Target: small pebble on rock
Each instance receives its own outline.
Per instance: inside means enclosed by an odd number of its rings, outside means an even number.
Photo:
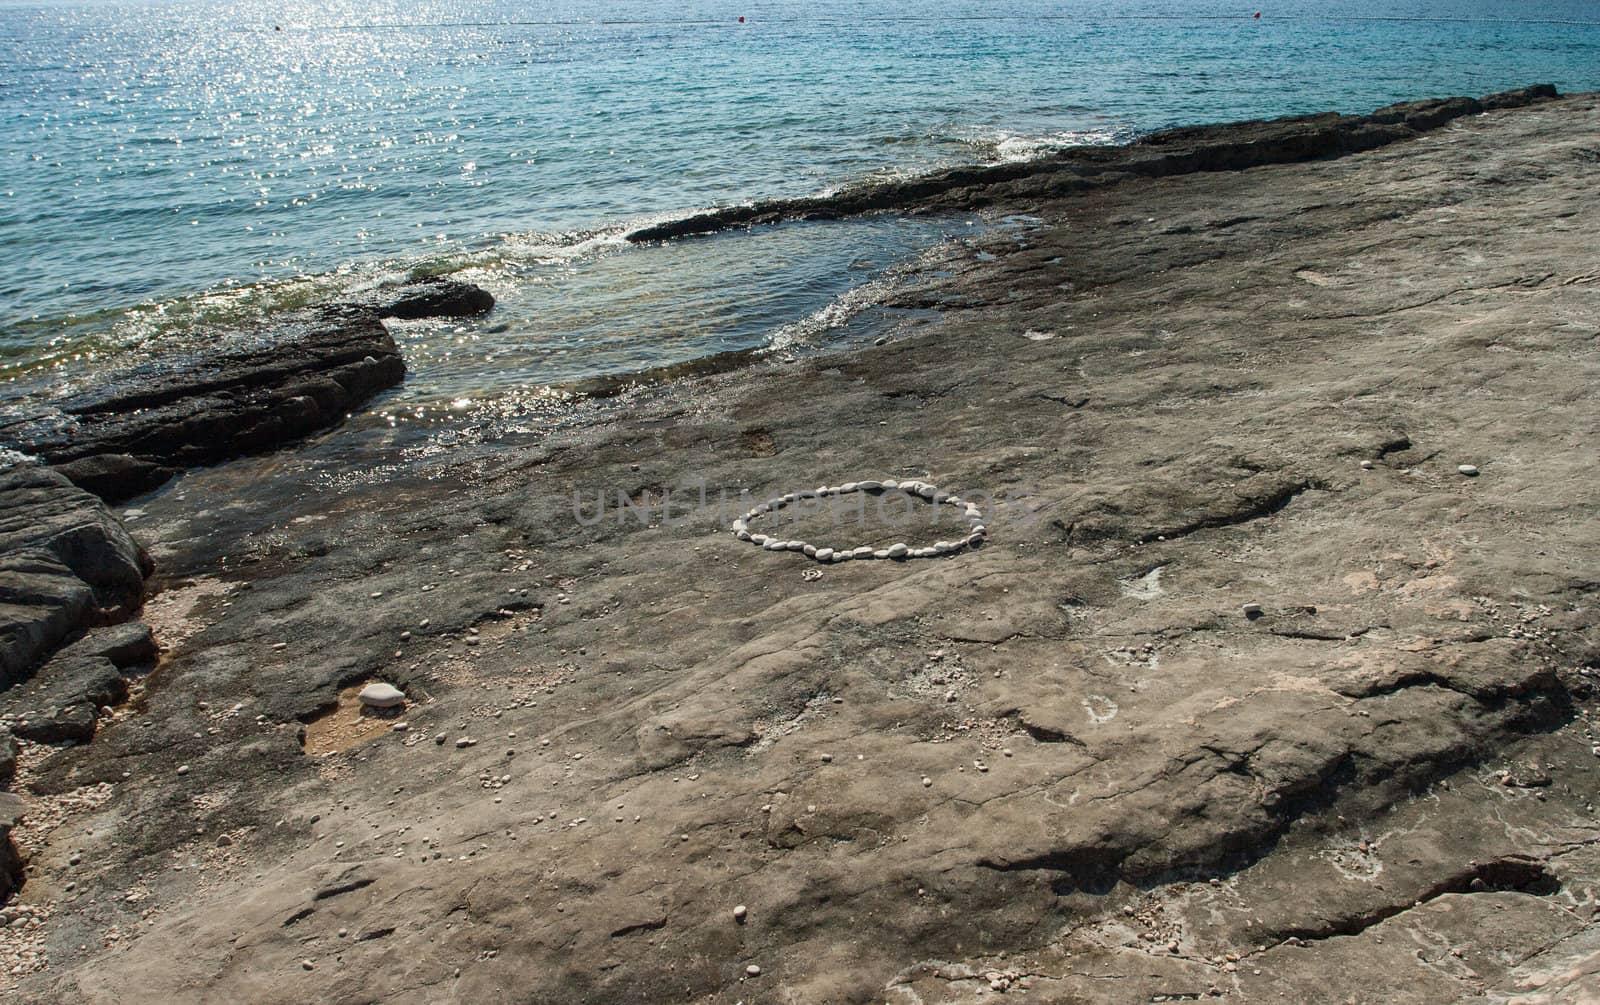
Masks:
[[[404,693],[392,685],[382,682],[374,682],[363,688],[358,694],[358,698],[363,705],[367,707],[385,709],[403,706],[405,702],[405,697]]]

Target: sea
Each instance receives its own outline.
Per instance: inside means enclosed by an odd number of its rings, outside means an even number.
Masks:
[[[500,305],[481,320],[395,323],[410,376],[372,408],[391,427],[445,416],[540,416],[540,403],[595,378],[622,379],[730,351],[818,351],[869,332],[875,299],[931,249],[957,247],[1001,220],[889,217],[770,226],[652,245],[629,245],[627,231],[710,207],[805,194],[956,165],[1030,158],[1066,144],[1123,143],[1162,127],[1330,110],[1358,112],[1406,98],[1486,93],[1543,81],[1567,91],[1600,90],[1600,6],[1591,0],[948,0],[546,0],[286,0],[0,0],[0,407],[14,409],[91,384],[106,367],[170,355],[278,311],[409,278],[445,275],[486,286]]]

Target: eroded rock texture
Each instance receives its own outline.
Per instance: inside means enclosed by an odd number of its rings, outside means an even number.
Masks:
[[[1416,139],[1337,159],[1137,180],[1059,200],[1042,185],[969,194],[1042,218],[1039,228],[960,245],[897,302],[941,312],[880,348],[676,383],[561,430],[327,486],[279,470],[284,491],[211,512],[157,496],[142,523],[168,576],[147,617],[173,649],[136,714],[101,726],[92,742],[29,759],[27,798],[44,802],[111,785],[104,808],[52,831],[27,889],[58,900],[48,970],[21,981],[26,1000],[924,1002],[1189,1000],[1423,1002],[1592,998],[1600,863],[1589,676],[1600,657],[1592,474],[1600,303],[1591,241],[1600,226],[1592,191],[1600,101],[1583,96],[1456,119]],[[950,559],[830,565],[750,547],[726,532],[751,501],[819,485],[882,477],[923,479],[982,502],[990,542]],[[376,679],[406,691],[406,731],[383,727],[343,752],[319,739],[342,692]],[[850,541],[905,540],[912,515],[841,516]],[[220,497],[259,461],[191,473],[191,496]],[[97,865],[61,893],[71,849]],[[594,520],[594,499],[620,496],[635,508]],[[108,925],[133,934],[102,952]]]

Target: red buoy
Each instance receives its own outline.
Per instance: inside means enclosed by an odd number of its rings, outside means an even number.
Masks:
[[[1261,12],[1258,11],[1254,13],[1253,18],[1258,20],[1262,17]]]
[[[738,16],[738,23],[743,24],[746,20],[744,16]]]

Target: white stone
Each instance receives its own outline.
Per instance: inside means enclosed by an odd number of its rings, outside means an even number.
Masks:
[[[842,494],[854,492],[859,489],[859,483],[855,482],[848,482],[838,487],[838,492]]]
[[[906,557],[910,551],[909,546],[903,543],[896,543],[886,550],[886,557],[893,559],[898,559]]]
[[[860,559],[871,558],[875,557],[875,551],[869,546],[862,546],[854,549],[852,553],[855,559]]]
[[[986,524],[978,523],[972,526],[971,530],[971,534],[986,535]]]
[[[969,535],[965,540],[966,544],[973,545],[981,543],[984,538],[983,534],[974,533]]]
[[[763,550],[774,551],[786,550],[787,542],[774,538],[769,538],[762,544]]]
[[[1370,470],[1374,468],[1374,462],[1370,460],[1364,460],[1360,462],[1360,467],[1365,470]]]
[[[879,549],[872,552],[872,558],[879,560],[885,560],[889,558],[889,549]]]
[[[818,549],[810,544],[804,544],[802,548],[802,552],[809,557],[816,557],[818,554]]]
[[[787,550],[794,551],[802,551],[806,546],[806,542],[799,540],[792,540],[786,543]]]
[[[367,707],[385,709],[399,707],[405,705],[405,696],[403,692],[394,686],[384,682],[373,682],[362,689],[358,695],[360,702]]]
[[[883,485],[882,481],[872,480],[866,480],[857,483],[858,490],[863,492],[881,489]]]
[[[735,531],[735,537],[742,541],[753,541],[753,536],[748,531],[744,530]]]
[[[883,480],[880,487],[885,490],[894,490],[900,487],[898,481],[892,480]]]
[[[815,549],[814,556],[818,561],[823,562],[831,561],[834,555],[834,550],[830,548]]]
[[[742,517],[734,520],[730,528],[735,532],[746,530],[748,526],[746,522]]]
[[[963,508],[966,504],[958,495],[946,495],[942,501],[946,504],[950,505],[956,508]]]
[[[1460,474],[1471,477],[1479,475],[1479,470],[1476,466],[1469,464],[1460,464],[1457,469]]]
[[[832,557],[833,563],[838,563],[853,560],[854,556],[853,552],[847,550],[845,551],[836,551]]]
[[[756,977],[760,976],[762,972],[761,967],[755,964],[752,964],[746,967],[746,974],[750,977]]]
[[[746,906],[741,904],[736,906],[733,910],[733,916],[738,921],[743,921],[747,916],[748,910]]]

